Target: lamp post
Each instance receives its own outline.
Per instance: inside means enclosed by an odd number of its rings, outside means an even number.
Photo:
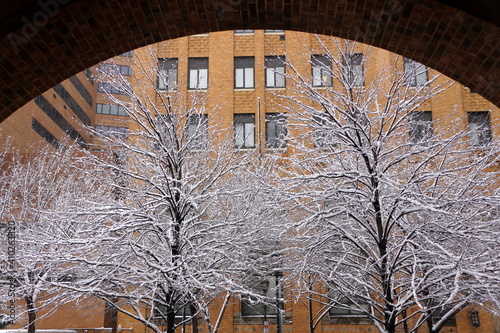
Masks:
[[[263,333],[268,333],[267,311],[267,302],[268,301],[264,302],[264,326]],[[266,297],[267,299],[267,294],[269,287],[269,281],[270,280],[266,279],[261,282],[261,287],[263,291],[265,299]]]

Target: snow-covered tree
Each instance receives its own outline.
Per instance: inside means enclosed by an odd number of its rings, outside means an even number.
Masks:
[[[133,86],[110,65],[101,75],[101,79],[124,94],[126,98],[109,95],[110,100],[124,109],[129,117],[129,130],[103,133],[95,132],[99,152],[90,156],[89,169],[102,169],[102,183],[110,187],[116,196],[104,205],[95,205],[94,214],[107,217],[107,222],[97,226],[90,226],[94,243],[70,258],[73,262],[86,265],[84,274],[72,288],[100,297],[117,310],[131,317],[157,332],[173,333],[176,328],[190,321],[193,332],[197,331],[197,318],[203,319],[210,332],[216,332],[227,301],[221,306],[210,306],[218,299],[227,299],[234,292],[247,292],[245,282],[248,275],[261,274],[255,268],[250,249],[256,246],[256,240],[264,234],[270,241],[273,236],[273,226],[267,223],[274,218],[272,212],[256,205],[260,196],[259,187],[254,186],[254,170],[264,169],[253,154],[235,149],[231,131],[221,125],[225,121],[218,112],[219,106],[211,106],[207,92],[199,91],[183,92],[169,76],[168,68],[159,67],[153,49],[137,51]],[[83,243],[88,234],[82,231],[81,238]]]
[[[40,313],[44,317],[48,316],[61,305],[79,300],[79,295],[60,289],[55,282],[72,280],[71,267],[54,254],[67,250],[69,245],[61,245],[52,241],[58,239],[57,233],[69,238],[81,219],[76,216],[69,216],[68,211],[74,211],[75,206],[82,207],[82,201],[92,193],[96,193],[94,187],[90,191],[84,176],[73,162],[75,155],[75,148],[56,150],[52,147],[45,147],[32,154],[22,154],[13,149],[6,150],[0,166],[0,196],[2,203],[0,210],[0,220],[2,228],[0,251],[0,293],[2,301],[9,302],[1,305],[11,310],[13,306],[24,303],[26,308],[16,307],[15,312],[10,311],[7,320],[17,323],[25,323],[29,333],[35,332],[36,323]],[[17,316],[14,319],[10,314]]]
[[[321,305],[317,313],[311,312],[311,333],[321,316],[350,313],[367,318],[382,332],[392,333],[399,329],[412,333],[425,324],[430,332],[438,332],[447,321],[468,305],[478,305],[498,313],[500,294],[499,151],[497,143],[490,142],[490,130],[485,122],[467,132],[462,115],[449,114],[436,119],[425,109],[450,83],[416,62],[394,56],[388,57],[385,64],[371,62],[370,53],[378,51],[349,41],[339,41],[318,37],[312,52],[308,53],[313,73],[304,70],[304,63],[286,62],[288,93],[280,95],[288,113],[290,127],[289,142],[293,153],[281,169],[277,182],[282,184],[285,202],[296,217],[289,232],[298,250],[289,254],[290,270],[297,279],[296,286],[304,286],[302,295]],[[319,283],[317,289],[308,283],[311,276]]]

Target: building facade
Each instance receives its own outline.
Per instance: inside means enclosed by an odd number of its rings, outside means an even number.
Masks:
[[[235,149],[256,150],[262,153],[279,151],[284,157],[294,152],[287,142],[286,111],[282,109],[280,95],[294,96],[294,86],[287,76],[290,72],[287,62],[295,64],[295,70],[310,79],[310,84],[319,89],[335,86],[335,79],[324,69],[333,64],[324,55],[323,42],[314,35],[280,30],[237,30],[197,35],[164,42],[123,54],[99,65],[94,72],[103,74],[118,72],[134,85],[134,75],[140,75],[138,63],[153,65],[158,90],[176,91],[188,96],[195,92],[206,91],[209,95],[206,110],[220,110],[215,114],[208,113],[209,122],[214,116],[227,128],[232,128]],[[14,137],[14,145],[27,149],[40,141],[58,148],[67,138],[96,150],[92,135],[80,125],[94,126],[96,133],[125,136],[135,126],[129,120],[123,106],[118,105],[108,96],[127,102],[124,93],[101,78],[100,74],[93,76],[80,73],[43,94],[2,123],[2,134]],[[432,125],[434,120],[453,118],[465,131],[469,131],[472,143],[478,146],[487,145],[500,138],[500,109],[459,84],[454,84],[436,98],[430,100],[412,120],[408,140],[417,143],[440,129]],[[278,318],[275,309],[251,305],[238,297],[230,299],[218,332],[263,332],[265,318],[268,323],[268,332],[309,332],[309,308],[300,301],[286,301],[281,305],[284,315]],[[424,85],[437,73],[409,59],[394,60],[395,56],[386,51],[363,45],[356,45],[352,57],[342,60],[351,69],[348,75],[355,86],[363,86],[372,80],[375,73],[373,68],[391,63],[402,72],[410,72],[408,85],[416,87]],[[77,315],[81,321],[76,323],[64,308],[49,318],[41,319],[39,328],[72,328],[114,326],[113,329],[131,329],[135,332],[147,332],[144,326],[117,312],[106,312],[102,306],[89,317]],[[332,308],[320,319],[315,332],[376,332],[376,328],[359,313],[342,311]],[[442,331],[466,333],[483,332],[500,333],[499,319],[478,308],[480,327],[472,319],[473,308],[466,308],[447,324]],[[272,287],[280,282],[278,276],[269,281],[267,290],[283,294],[268,296],[287,299],[287,290]],[[320,311],[319,302],[313,311]],[[369,53],[371,62],[364,61]],[[191,331],[188,324],[185,331]],[[200,331],[207,330],[201,325]]]

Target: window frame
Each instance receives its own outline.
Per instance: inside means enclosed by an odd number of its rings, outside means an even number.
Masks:
[[[188,90],[204,90],[208,89],[209,75],[209,57],[189,57],[188,60]],[[205,71],[205,73],[202,72]]]
[[[186,138],[190,149],[195,150],[202,150],[207,148],[208,144],[208,114],[191,114],[187,117],[186,124]]]
[[[343,56],[343,76],[344,80],[348,83],[349,87],[362,87],[365,85],[364,54],[362,53],[353,53],[351,54],[347,54]]]
[[[403,64],[404,74],[409,85],[413,87],[426,86],[428,82],[428,67],[425,65],[413,60],[409,58],[403,57]],[[420,68],[424,68],[422,72],[418,72]],[[423,81],[421,81],[423,77]]]
[[[278,149],[287,148],[288,144],[287,139],[288,132],[287,127],[287,113],[282,113],[275,112],[273,113],[265,113],[265,140],[267,149]],[[271,139],[270,134],[274,131],[275,135]],[[270,127],[275,126],[274,130]]]
[[[101,93],[105,93],[121,95],[127,95],[129,87],[128,87],[124,85],[123,87],[128,90],[123,90],[119,89],[109,82],[99,81],[98,84],[97,91]]]
[[[129,116],[126,112],[124,107],[120,105],[101,103],[97,103],[96,106],[96,113],[99,114],[115,116]],[[115,113],[112,112],[113,109],[117,109]],[[105,110],[110,110],[106,113]]]
[[[332,131],[333,123],[328,119],[329,115],[325,113],[320,116],[315,114],[312,119],[313,123],[312,135],[314,147],[321,149],[326,149],[330,147],[335,147],[337,144],[335,140],[332,140],[331,129]]]
[[[489,111],[467,111],[468,128],[470,144],[475,147],[484,147],[489,145],[492,141],[491,123]]]
[[[174,91],[178,89],[178,58],[158,58],[158,65],[157,88],[160,90],[170,91]]]
[[[311,55],[311,67],[312,87],[333,87],[332,68],[332,61],[327,55],[321,55]],[[326,73],[326,80],[324,80],[324,76]],[[315,76],[319,75],[319,77]]]
[[[108,74],[118,73],[124,76],[132,76],[132,67],[128,65],[123,65],[111,63],[100,63],[99,66],[99,70],[103,72],[104,73],[110,73]]]
[[[237,35],[249,35],[254,34],[255,30],[247,29],[242,29],[238,30],[234,30],[234,34]]]
[[[252,56],[246,56],[244,57],[234,57],[234,89],[255,89],[255,58]],[[238,74],[241,69],[242,82],[242,86],[238,86]],[[251,77],[250,81],[247,87],[247,81],[248,77]]]
[[[233,125],[234,135],[234,147],[237,149],[254,149],[256,145],[255,134],[255,114],[251,113],[239,113],[234,115]],[[243,131],[241,136],[238,132],[241,129]],[[252,133],[246,133],[251,130]],[[241,142],[241,144],[237,143]]]
[[[413,111],[409,113],[409,132],[410,142],[413,144],[422,144],[428,141],[433,137],[434,133],[433,119],[432,115],[432,111]],[[419,118],[426,118],[428,115],[428,119],[416,119]]]
[[[265,56],[265,84],[266,88],[286,88],[286,58],[283,54],[282,56]],[[283,82],[279,85],[279,77],[281,77]],[[279,68],[283,71],[278,71]]]
[[[284,30],[278,29],[265,29],[264,32],[266,34],[276,34],[281,35],[285,34],[285,30],[283,29]]]

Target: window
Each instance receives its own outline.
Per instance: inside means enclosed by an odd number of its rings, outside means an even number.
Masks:
[[[94,76],[91,70],[87,68],[83,72],[87,78],[89,82],[93,85],[94,85]]]
[[[363,57],[363,53],[357,53],[349,55],[345,56],[343,60],[344,70],[344,79],[350,87],[355,86],[364,86],[364,78]]]
[[[235,148],[255,148],[255,135],[254,114],[234,114],[234,128]]]
[[[251,288],[255,293],[266,297],[268,304],[262,303],[251,297],[247,296],[242,297],[241,302],[241,313],[242,317],[264,317],[264,312],[267,317],[276,317],[277,310],[275,305],[277,296],[278,294],[278,299],[282,293],[282,292],[276,288],[277,279],[273,276],[263,281],[258,281],[257,279],[253,279]]]
[[[285,87],[285,56],[265,56],[266,78],[266,87],[271,88],[280,88]]]
[[[123,116],[127,116],[127,114],[123,106],[117,105],[104,104],[98,103],[96,108],[97,114],[114,115]]]
[[[321,55],[313,55],[311,60],[312,70],[312,82],[313,86],[318,87],[324,86],[327,87],[332,86],[332,75],[331,71],[332,61],[327,56]]]
[[[333,146],[335,141],[334,138],[334,127],[329,119],[329,115],[326,113],[320,116],[314,116],[312,125],[313,129],[313,138],[314,146],[320,148],[325,148],[329,146]]]
[[[158,89],[163,90],[171,91],[177,89],[178,65],[178,58],[170,58],[166,59],[161,57],[158,61]]]
[[[285,30],[275,29],[265,29],[265,33],[270,34],[284,34]]]
[[[234,57],[235,83],[235,88],[254,88],[254,57]]]
[[[419,111],[410,113],[409,118],[410,124],[410,139],[412,143],[421,143],[430,139],[433,135],[432,112],[430,111]]]
[[[490,123],[489,112],[485,111],[481,112],[467,112],[468,119],[469,137],[470,135],[471,144],[475,146],[483,146],[488,145],[491,141],[491,128]]]
[[[244,29],[246,30],[235,30],[234,33],[237,34],[253,34],[254,32],[254,30]]]
[[[113,86],[111,83],[103,82],[99,82],[98,85],[98,91],[103,93],[118,94],[123,95],[127,94],[129,87],[124,86],[118,87]]]
[[[154,139],[156,140],[154,146],[156,150],[170,149],[175,146],[174,143],[177,137],[178,121],[174,114],[168,113],[161,113],[156,115],[154,128],[157,135]]]
[[[280,113],[266,113],[265,117],[266,121],[266,148],[283,148],[287,147],[287,143],[286,139],[287,135],[286,118],[286,114]]]
[[[128,135],[128,128],[124,127],[98,125],[97,125],[96,124],[95,129],[97,133],[103,136],[110,137],[112,136],[117,137],[127,137]]]
[[[189,89],[208,89],[208,58],[189,58],[188,62],[189,74]]]
[[[132,71],[131,66],[119,65],[107,63],[102,63],[99,65],[99,69],[104,73],[110,73],[108,74],[119,73],[125,76],[130,76],[132,75]]]
[[[187,121],[187,135],[188,145],[193,149],[203,149],[207,147],[208,133],[208,114],[194,114],[190,115]]]
[[[357,305],[346,297],[342,297],[330,310],[329,313],[330,317],[362,317],[366,316],[365,311],[369,311],[369,305],[361,303]]]
[[[408,58],[404,58],[404,71],[407,78],[408,84],[412,86],[423,86],[427,84],[428,77],[427,76],[427,67],[424,65],[412,60]]]

